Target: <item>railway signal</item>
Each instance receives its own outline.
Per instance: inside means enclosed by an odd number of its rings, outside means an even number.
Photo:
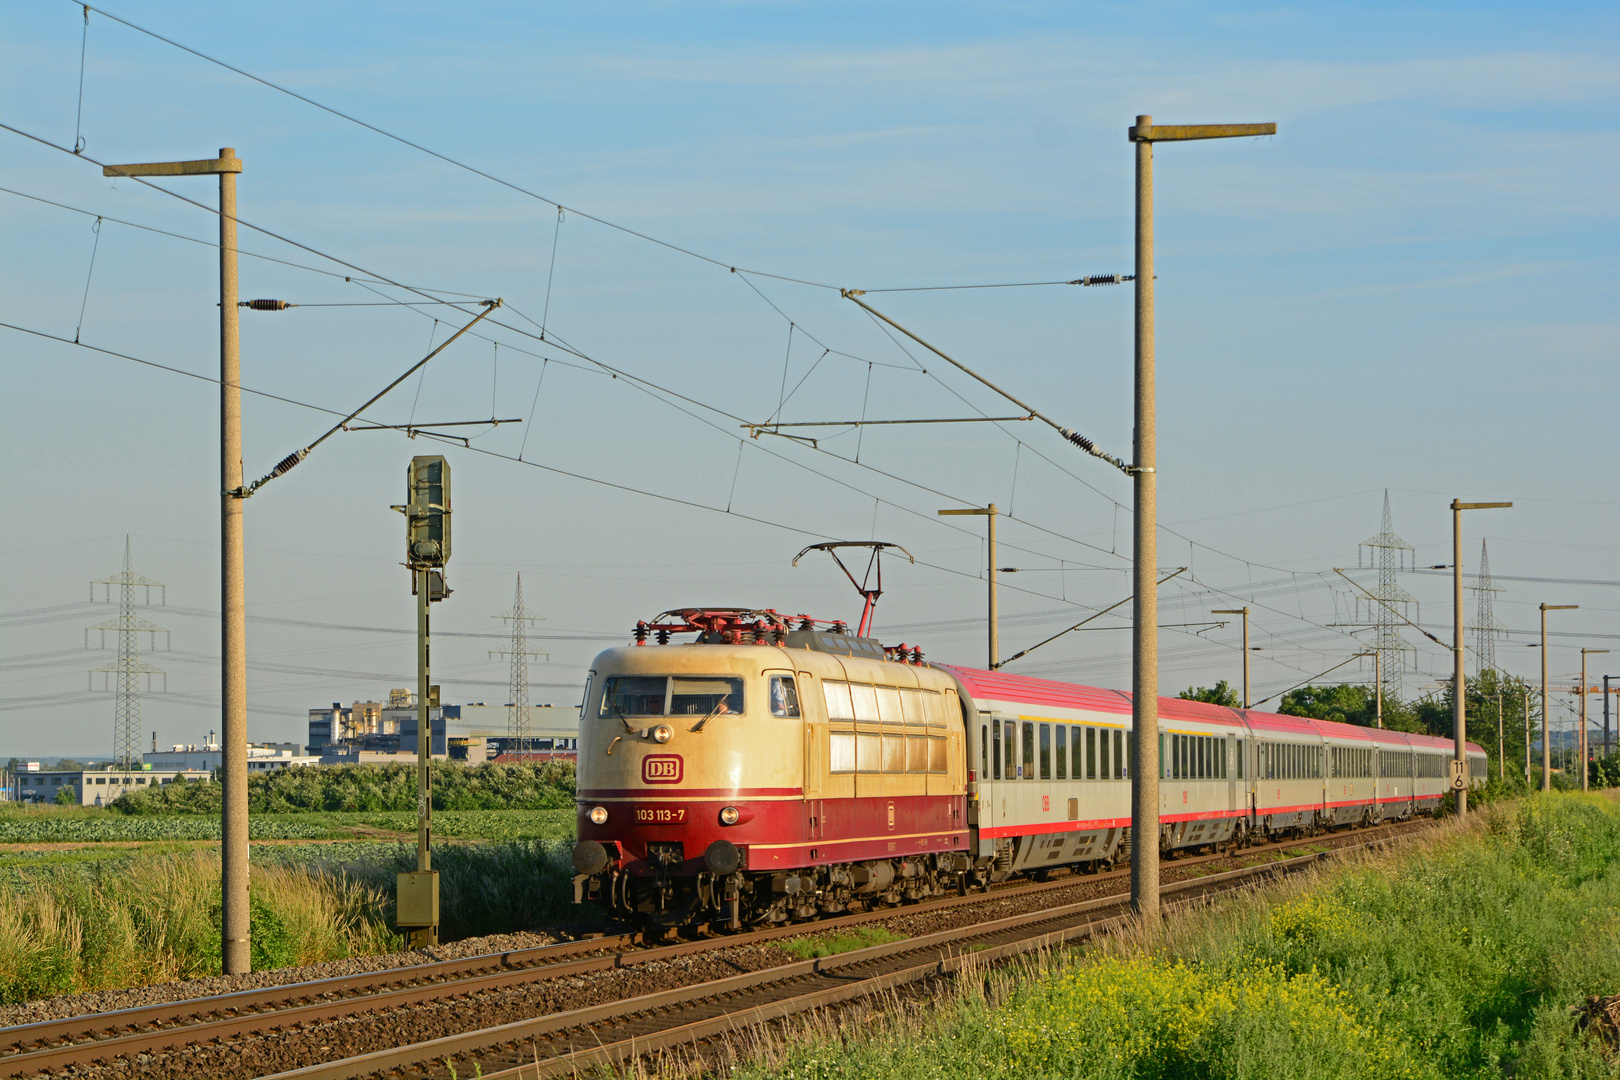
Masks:
[[[407,504],[391,507],[406,517],[406,565],[412,572],[412,593],[417,597],[418,663],[417,743],[418,870],[397,875],[396,924],[411,928],[410,943],[413,948],[438,944],[439,881],[431,866],[431,710],[439,705],[437,687],[430,684],[430,604],[444,600],[452,592],[445,586],[444,569],[451,552],[450,465],[442,455],[413,456],[407,470]]]

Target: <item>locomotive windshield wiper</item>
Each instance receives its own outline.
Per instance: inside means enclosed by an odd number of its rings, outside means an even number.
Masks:
[[[730,712],[726,707],[726,701],[724,697],[721,697],[710,711],[695,725],[689,729],[692,732],[698,732],[716,715],[724,711]]]
[[[636,733],[637,729],[633,726],[617,704],[609,702],[608,705],[621,721],[628,733]]]

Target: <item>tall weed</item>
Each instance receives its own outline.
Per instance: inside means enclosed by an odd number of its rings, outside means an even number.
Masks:
[[[22,875],[16,884],[0,892],[0,1000],[11,1002],[73,991],[130,986],[219,973],[221,906],[218,858],[211,853],[186,852],[142,856],[110,866],[53,866]],[[311,868],[254,866],[251,933],[255,968],[297,965],[397,948],[400,940],[387,926],[384,892],[342,875]]]

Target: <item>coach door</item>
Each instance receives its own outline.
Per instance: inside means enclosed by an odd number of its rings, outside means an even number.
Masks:
[[[1225,735],[1220,738],[1225,757],[1224,773],[1225,777],[1225,809],[1229,812],[1240,808],[1239,795],[1240,796],[1237,765],[1241,754],[1241,740],[1233,735]]]

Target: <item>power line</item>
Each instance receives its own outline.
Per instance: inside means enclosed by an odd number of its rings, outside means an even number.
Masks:
[[[549,337],[544,335],[544,329],[542,326],[542,336],[538,339],[544,342],[559,347],[602,369],[614,375],[614,377],[623,377],[644,385],[644,387],[649,387],[658,390],[658,391],[688,402],[695,406],[706,410],[715,412],[735,420],[740,420],[740,418],[733,415],[724,410],[718,408],[695,400],[685,395],[682,395],[677,392],[640,378],[618,370],[579,351],[574,349],[565,342],[560,342],[553,336]],[[341,265],[357,271],[362,274],[369,274],[394,287],[404,289],[417,295],[422,296],[432,302],[443,302],[440,298],[431,296],[425,291],[412,286],[408,286],[388,278],[384,275],[377,274],[373,271],[370,271],[332,255],[330,255],[315,248],[290,239],[263,227],[254,225],[250,222],[242,221],[240,223],[263,234],[311,253],[323,258],[328,259]],[[148,184],[147,186],[162,192],[205,211],[206,212],[217,214],[218,211],[204,204],[154,184],[149,183],[141,178],[135,178],[140,182]],[[16,128],[9,125],[0,124],[0,129],[8,130],[14,133],[51,148],[64,152],[70,152],[64,148],[47,140]],[[817,284],[812,282],[805,282],[800,279],[793,278],[782,275],[771,274],[763,272],[753,271],[736,271],[736,268],[729,268],[738,273],[738,276],[743,278],[757,294],[760,291],[743,275],[746,273],[755,273],[763,277],[770,277],[778,280],[791,281],[807,284]],[[1024,523],[1049,534],[1069,542],[1076,542],[1088,547],[1092,547],[1096,550],[1101,551],[1102,549],[1098,548],[1094,545],[1084,544],[1084,542],[1076,541],[1059,533],[1034,525],[1026,520]],[[1098,491],[1095,487],[1086,482],[1055,463],[1043,455],[1037,455],[1051,463],[1061,471],[1080,482],[1093,491]],[[872,469],[874,471],[911,486],[915,486],[922,490],[933,490],[891,474],[887,473],[882,470]],[[1247,563],[1248,561],[1208,547],[1208,545],[1197,545],[1203,546],[1208,550],[1239,562],[1243,562]],[[525,336],[533,337],[533,335],[504,323],[500,323],[496,322],[495,324],[513,332],[522,334]],[[770,451],[766,451],[774,457],[787,462],[798,465],[799,467],[808,469],[808,466],[804,466],[803,463],[795,462],[788,458]],[[835,479],[817,470],[808,470],[842,485],[858,491],[860,490]],[[785,318],[785,314],[773,303],[761,293],[761,298],[767,302]],[[908,512],[917,513],[899,505],[891,502],[890,504]],[[831,454],[829,456],[839,457],[840,460],[848,460],[827,451],[819,451]],[[1117,507],[1122,506],[1117,501],[1110,498],[1109,501],[1113,503]],[[598,220],[590,215],[579,212],[584,216],[592,220]],[[529,319],[520,312],[515,312],[528,321],[534,321]],[[856,466],[871,468],[859,462],[855,462]],[[1183,536],[1190,545],[1197,543]],[[323,410],[335,415],[337,415],[336,410]],[[718,265],[723,265],[717,260],[709,260]],[[1172,530],[1168,530],[1174,535],[1182,535]],[[349,280],[353,280],[352,275],[345,275]],[[1118,557],[1116,552],[1109,552],[1109,554]],[[95,164],[100,164],[99,162],[95,162],[91,159],[85,158]],[[142,29],[142,32],[149,32],[139,27],[133,27],[136,29]],[[539,357],[543,360],[548,360],[551,358]],[[164,365],[159,365],[153,364],[152,366],[164,367]],[[1020,590],[1018,591],[1033,592],[1032,590]],[[38,333],[37,331],[26,331],[24,332]],[[264,395],[262,396],[275,397],[275,395]],[[1035,595],[1045,595],[1047,594],[1032,593]],[[110,352],[109,350],[99,350],[97,351]],[[139,361],[137,362],[152,363],[145,361]],[[166,369],[171,370],[179,371],[179,369]],[[397,303],[401,303],[403,307],[403,302],[395,301]],[[185,374],[191,374],[193,373],[179,372]],[[1003,429],[1005,434],[1011,435]],[[816,534],[804,533],[807,535],[814,535]],[[116,16],[107,16],[116,19]],[[13,327],[17,329],[25,329],[18,327]],[[53,336],[40,334],[40,336]],[[1265,565],[1263,564],[1250,564],[1253,565]],[[124,355],[115,353],[112,355]],[[129,359],[135,359],[131,357],[125,357]],[[523,462],[529,465],[533,463]],[[1103,494],[1099,490],[1097,494]],[[883,500],[879,499],[880,505]],[[917,366],[921,369],[921,364]],[[925,374],[927,369],[923,369]],[[172,45],[177,43],[170,42]],[[176,46],[183,48],[185,46]],[[10,325],[8,324],[0,324],[1,325]],[[850,355],[848,354],[839,354],[842,355]],[[288,399],[279,399],[282,400],[290,400]],[[504,455],[495,455],[498,456],[506,456]],[[124,20],[116,20],[121,22]],[[543,200],[548,202],[551,200]],[[833,350],[828,350],[829,353]],[[230,65],[223,65],[228,67]],[[937,375],[935,377],[937,382]],[[213,59],[204,57],[207,59]],[[815,340],[812,336],[812,340]]]
[[[306,95],[97,7],[73,1],[87,13],[92,10],[128,28],[381,136],[525,196],[598,224],[734,273],[748,273],[790,283],[831,290],[838,286],[789,275],[740,267],[729,261],[710,256],[561,202],[314,99]],[[1110,284],[1133,280],[1131,275],[1090,275],[1076,280],[957,285],[910,286],[868,290],[872,292],[939,291],[1033,287],[1045,286]]]
[[[738,269],[734,264],[692,250],[565,204],[341,111],[281,85],[96,7],[81,5],[129,28],[356,125],[521,194],[609,228],[733,272]],[[824,289],[837,289],[832,285],[764,271],[749,270],[756,275]]]
[[[616,378],[624,378],[644,389],[650,388],[671,396],[700,408],[716,413],[734,421],[743,422],[742,418],[723,409],[701,402],[680,393],[658,385],[650,381],[621,370],[596,359],[568,345],[566,342],[560,341],[553,335],[549,338],[543,336],[536,339],[560,348],[611,374]],[[437,297],[433,297],[425,291],[393,280],[385,275],[379,274],[337,257],[321,251],[313,247],[291,239],[266,228],[252,224],[252,223],[239,218],[238,222],[242,225],[278,240],[339,264],[364,275],[369,275],[397,288],[405,289],[407,291],[430,300],[437,300]],[[217,215],[217,209],[210,207],[205,204],[155,184],[151,183],[140,177],[132,178],[152,189],[163,193],[195,207],[209,213]],[[0,124],[0,129],[7,130],[28,139],[39,143],[50,148],[66,153],[71,153],[67,149],[38,136],[33,135],[20,129],[1,123]],[[951,498],[955,498],[940,492],[936,492],[923,486],[891,474],[886,473],[881,470],[873,470],[898,481],[909,485],[918,487],[922,490],[927,490],[942,497]],[[769,450],[764,451],[777,459],[789,462],[828,479],[835,479],[820,472],[798,462],[794,462],[790,459]],[[490,322],[510,331],[521,334],[527,337],[535,338],[535,335],[506,323],[502,323],[497,320],[491,319]],[[1070,539],[1048,529],[1043,531],[1060,538],[1067,540]],[[513,308],[514,312],[527,321],[533,321],[521,312]],[[99,166],[101,163],[87,157],[82,159]],[[818,451],[819,452],[828,453],[830,456],[837,457],[841,460],[848,461],[838,455],[831,454],[830,451]],[[780,278],[780,275],[773,275],[763,274],[760,276],[767,276],[776,277],[783,280],[795,280],[793,279]],[[844,484],[844,482],[834,480],[834,482],[850,487],[854,490],[861,490],[855,488],[851,485]],[[694,418],[706,423],[711,423],[690,413],[687,415],[693,415]],[[890,504],[904,510],[908,509],[891,502]],[[926,516],[914,511],[908,511],[920,517]],[[334,410],[325,410],[334,415],[340,415]],[[775,304],[770,305],[781,314],[780,308],[776,308]],[[858,462],[855,462],[856,466],[867,467]],[[762,299],[765,299],[767,303],[771,302],[760,293]],[[749,282],[750,287],[755,289],[758,293],[758,289]],[[1095,547],[1094,545],[1086,545],[1081,542],[1082,546]],[[1068,475],[1074,475],[1067,473],[1067,470],[1062,470]],[[164,367],[159,365],[153,364],[152,366]],[[1116,553],[1108,553],[1117,557]],[[738,277],[744,277],[740,272]],[[863,493],[872,498],[869,493]],[[137,362],[152,363],[145,361],[139,361]],[[24,331],[28,332],[39,333],[34,331]],[[180,369],[167,369],[177,371]],[[1025,524],[1030,524],[1026,519]],[[51,336],[42,334],[39,336]],[[275,395],[263,395],[272,397]],[[817,535],[815,534],[805,534],[808,535]],[[541,359],[547,359],[542,356]],[[1095,550],[1101,550],[1099,547]],[[1086,486],[1091,487],[1088,483]],[[684,412],[687,410],[680,410]],[[134,359],[129,357],[125,358]]]
[[[0,187],[0,192],[108,222],[217,249],[218,241],[193,237],[183,234],[110,216],[10,188]],[[242,249],[238,249],[239,255],[274,263],[328,277],[340,278],[347,282],[362,283],[363,279]],[[464,296],[469,299],[476,299],[475,294],[463,294],[447,289],[429,289],[430,292]],[[390,299],[379,305],[409,306],[411,302]],[[294,306],[360,306],[329,304],[300,304]],[[452,301],[429,300],[422,303],[452,303]]]

